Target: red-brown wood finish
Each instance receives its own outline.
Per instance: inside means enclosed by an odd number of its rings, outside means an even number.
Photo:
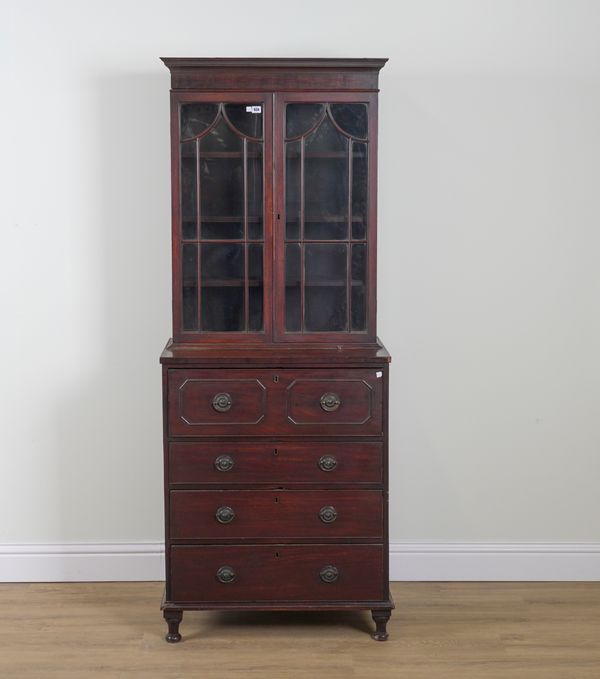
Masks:
[[[173,602],[246,602],[250,601],[291,603],[296,602],[327,602],[357,600],[377,602],[385,598],[381,578],[368,576],[381,572],[385,557],[383,545],[284,545],[172,546],[173,585]],[[322,580],[319,573],[329,565],[338,570],[337,580],[330,582]],[[233,581],[224,583],[218,580],[217,572],[226,565],[233,570]]]
[[[169,430],[172,436],[250,436],[307,435],[312,436],[333,435],[382,436],[382,371],[375,369],[273,369],[269,370],[249,369],[224,369],[218,370],[169,369]],[[328,394],[336,394],[340,402],[334,411],[326,411],[320,401]],[[230,406],[224,413],[215,409],[213,401],[220,393],[229,396]]]
[[[343,442],[315,441],[309,447],[303,442],[280,441],[252,443],[237,440],[232,442],[190,443],[179,442],[169,444],[169,471],[172,487],[217,486],[230,486],[261,484],[269,485],[275,488],[315,485],[334,487],[344,484],[380,486],[383,481],[382,443],[376,442]]]
[[[376,336],[376,194],[378,73],[386,61],[381,59],[163,59],[172,75],[171,110],[173,307],[173,335],[161,355],[163,375],[164,471],[166,590],[161,607],[168,626],[167,642],[179,642],[182,611],[207,609],[296,610],[371,609],[375,623],[374,640],[387,639],[386,624],[393,606],[388,585],[388,426],[389,354]],[[368,148],[367,315],[366,332],[286,332],[284,327],[283,226],[285,219],[283,127],[286,102],[365,102],[369,108]],[[179,111],[182,104],[197,102],[261,103],[264,116],[263,197],[264,261],[264,326],[261,332],[194,332],[182,330],[182,246],[179,167],[180,159]]]
[[[216,91],[242,91],[258,89],[274,92],[292,90],[377,90],[379,70],[385,65],[387,59],[291,59],[287,58],[243,59],[234,59],[168,58],[161,58],[171,72],[171,86],[173,90]]]
[[[172,539],[195,540],[203,539],[220,540],[273,538],[278,539],[314,538],[330,540],[342,540],[350,538],[382,539],[383,524],[381,491],[370,490],[216,490],[176,490],[171,492],[171,521],[170,534]],[[218,511],[226,507],[232,517],[226,524],[218,521]],[[319,516],[322,511],[329,511],[330,515]]]

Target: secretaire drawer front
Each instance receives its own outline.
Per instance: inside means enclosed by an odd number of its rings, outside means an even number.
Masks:
[[[186,539],[303,538],[365,538],[378,539],[383,535],[383,497],[381,492],[376,490],[341,491],[337,490],[298,491],[202,490],[176,490],[170,492],[170,534],[172,539]]]
[[[325,370],[297,371],[294,378],[290,380],[286,389],[286,416],[288,427],[293,429],[296,433],[319,431],[325,434],[378,435],[382,434],[382,372],[375,370],[351,369],[343,370]]]
[[[334,369],[285,369],[281,370],[237,369],[216,370],[210,369],[173,369],[168,371],[168,435],[176,437],[247,436],[382,436],[382,370],[356,368]]]
[[[268,406],[269,402],[267,384],[268,376],[262,371],[250,370],[169,370],[169,397],[168,412],[169,434],[174,435],[195,436],[230,435],[249,433],[260,434],[264,432],[269,417]]]
[[[171,599],[177,602],[201,602],[338,601],[349,599],[356,601],[378,601],[384,597],[383,577],[384,557],[382,545],[286,545],[200,546],[179,545],[171,547]]]
[[[300,443],[278,442],[268,443],[170,443],[169,448],[169,476],[171,484],[201,483],[206,484],[231,485],[249,483],[284,484],[299,483],[316,483],[333,484],[350,483],[373,484],[382,483],[382,444],[377,442],[329,442],[309,441]]]

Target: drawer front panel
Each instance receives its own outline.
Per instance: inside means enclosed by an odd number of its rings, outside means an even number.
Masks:
[[[381,492],[376,490],[350,491],[268,491],[224,490],[216,491],[176,490],[170,492],[170,534],[172,539],[313,538],[381,538],[383,533],[383,497]]]
[[[171,433],[199,435],[205,430],[207,435],[214,428],[216,434],[222,427],[239,428],[255,428],[263,423],[267,414],[267,390],[261,379],[262,375],[248,374],[239,371],[234,375],[227,376],[220,371],[170,371],[169,390],[169,421]]]
[[[175,602],[212,602],[325,601],[339,601],[347,599],[359,601],[378,601],[384,598],[383,574],[384,570],[384,551],[382,545],[284,545],[202,546],[176,545],[171,548],[171,600]]]
[[[313,376],[299,377],[291,382],[287,389],[287,420],[295,425],[360,426],[368,424],[373,417],[373,411],[377,404],[373,394],[374,388],[367,380],[349,377],[343,378],[334,375],[320,379]]]
[[[169,369],[168,404],[168,424],[170,436],[233,436],[330,435],[380,436],[382,432],[382,372],[375,369],[342,368],[338,369],[233,370],[229,369],[183,370]]]
[[[258,443],[173,443],[169,445],[169,472],[171,484],[196,483],[226,485],[248,483],[288,484],[293,483],[382,483],[382,444],[375,442],[342,442],[338,443],[312,441],[305,443],[276,442],[272,444]]]

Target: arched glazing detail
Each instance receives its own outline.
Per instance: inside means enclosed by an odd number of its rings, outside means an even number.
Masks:
[[[289,103],[286,107],[286,140],[290,141],[310,134],[323,120],[327,116],[340,132],[346,136],[365,141],[368,137],[368,111],[367,104],[361,103],[333,103],[329,104],[317,103]]]
[[[253,140],[258,141],[263,139],[263,113],[261,104],[201,103],[189,103],[180,105],[180,141],[187,141],[203,136],[209,131],[222,119],[234,134]]]
[[[368,143],[368,106],[363,103],[326,103],[288,103],[286,107],[285,130],[285,309],[284,320],[286,332],[365,332],[367,323]]]
[[[357,139],[366,140],[368,136],[368,124],[367,105],[362,103],[336,103],[329,106],[332,117],[339,128],[347,135]]]
[[[286,139],[298,138],[307,134],[321,121],[325,113],[325,104],[296,104],[292,103],[287,105],[286,110]]]
[[[182,330],[190,332],[260,332],[263,328],[263,149],[263,121],[262,104],[209,103],[182,104],[180,112],[180,206],[182,249]]]
[[[211,103],[199,102],[201,103],[194,103],[182,104],[180,110],[180,136],[182,140],[192,139],[201,134],[214,123],[219,111],[219,104]]]

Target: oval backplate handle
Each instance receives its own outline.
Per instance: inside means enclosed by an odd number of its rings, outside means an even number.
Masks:
[[[321,569],[319,575],[321,580],[326,583],[333,583],[338,579],[339,575],[339,571],[335,566],[331,565],[327,565]]]
[[[327,392],[322,395],[320,399],[320,405],[323,410],[327,412],[331,412],[335,411],[339,408],[341,404],[341,400],[339,396],[332,392]]]
[[[224,584],[230,583],[234,581],[236,576],[234,569],[230,566],[225,565],[220,567],[217,572],[216,576],[219,581]]]
[[[219,523],[226,524],[231,522],[235,517],[235,512],[231,507],[227,506],[220,506],[215,513],[215,517]]]
[[[232,399],[229,393],[222,392],[217,394],[213,397],[212,404],[215,411],[220,412],[226,412],[230,410],[232,406]]]
[[[219,471],[224,472],[230,471],[234,465],[234,461],[232,457],[228,454],[224,454],[219,456],[215,459],[214,464],[215,468]]]
[[[326,472],[332,471],[336,468],[337,464],[337,459],[332,455],[324,455],[319,458],[318,463],[319,468],[323,471]]]
[[[324,523],[333,523],[337,518],[337,510],[332,506],[323,506],[319,512],[319,516],[320,520]]]

